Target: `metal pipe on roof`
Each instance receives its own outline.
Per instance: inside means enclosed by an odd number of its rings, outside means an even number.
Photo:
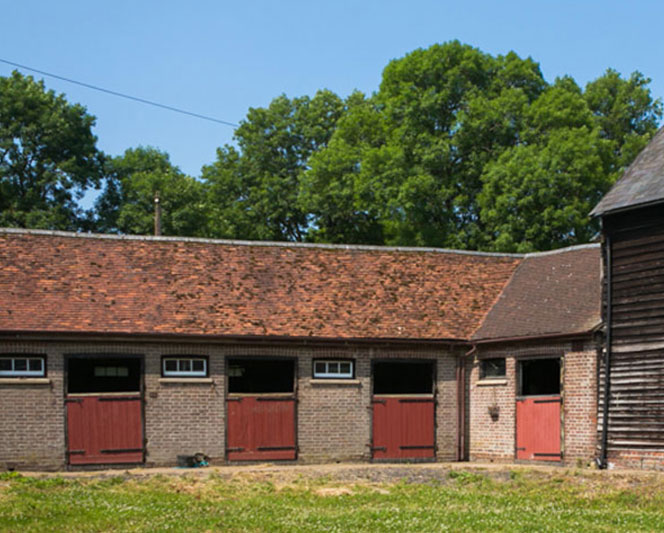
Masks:
[[[160,194],[158,190],[154,197],[154,232],[155,236],[161,236],[161,213]]]

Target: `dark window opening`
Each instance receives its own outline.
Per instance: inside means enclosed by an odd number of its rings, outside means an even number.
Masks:
[[[506,375],[506,363],[505,358],[493,358],[489,359],[482,359],[480,362],[480,379],[504,378]]]
[[[526,360],[520,362],[520,370],[521,396],[542,395],[559,395],[561,390],[560,358],[554,359],[544,359]]]
[[[373,366],[373,379],[374,394],[431,394],[433,390],[434,377],[433,366],[432,362],[376,362]]]
[[[244,359],[229,359],[227,369],[229,393],[294,393],[294,360]]]
[[[118,392],[140,392],[140,381],[141,367],[140,360],[135,358],[70,358],[68,364],[68,393],[95,393]]]

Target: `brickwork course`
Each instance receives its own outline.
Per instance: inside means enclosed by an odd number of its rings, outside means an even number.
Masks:
[[[470,459],[508,461],[514,458],[516,361],[525,354],[560,353],[564,359],[564,461],[591,460],[596,450],[596,355],[592,333],[599,320],[599,292],[586,286],[599,283],[599,247],[577,247],[550,254],[489,254],[430,249],[234,242],[193,239],[101,236],[20,230],[0,230],[0,354],[30,354],[46,356],[47,375],[42,379],[0,378],[0,468],[66,468],[65,361],[69,355],[109,356],[140,355],[145,365],[142,380],[146,465],[173,465],[176,455],[204,452],[216,463],[226,460],[227,357],[288,357],[296,359],[297,458],[299,462],[366,461],[372,457],[372,362],[379,360],[422,360],[435,362],[435,460],[460,460],[459,437],[464,431]],[[205,380],[165,379],[161,371],[162,356],[206,356],[210,374]],[[355,379],[326,381],[312,378],[313,359],[351,358],[355,363]],[[504,385],[478,386],[477,361],[486,356],[505,356],[507,369]],[[533,315],[542,304],[550,308],[543,320],[527,322],[518,317]],[[459,365],[466,367],[465,401],[459,402]],[[498,422],[488,419],[487,407],[495,402],[502,407]],[[574,333],[583,343],[581,351],[576,343],[551,337]],[[574,299],[585,300],[581,313],[570,313]],[[575,286],[573,291],[561,291],[567,281]],[[465,355],[478,342],[474,355]]]

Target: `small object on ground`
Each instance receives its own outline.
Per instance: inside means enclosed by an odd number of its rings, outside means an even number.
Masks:
[[[200,452],[193,455],[177,455],[177,464],[178,468],[196,468],[205,467],[209,466],[209,457]]]

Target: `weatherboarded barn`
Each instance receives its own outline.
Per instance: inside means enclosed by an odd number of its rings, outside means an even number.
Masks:
[[[453,460],[459,458],[459,366],[470,340],[523,258],[516,256],[433,250],[209,241],[190,239],[102,236],[3,229],[0,233],[0,464],[12,468],[115,464],[174,464],[178,457],[203,452],[215,461],[274,460],[326,461],[337,460]]]
[[[580,460],[588,463],[594,456],[596,447],[597,401],[597,347],[596,332],[600,325],[600,245],[586,245],[552,252],[526,255],[478,330],[472,336],[473,347],[468,357],[466,432],[471,460],[535,460],[574,463]]]
[[[593,215],[601,217],[604,241],[603,246],[604,270],[603,298],[606,343],[601,367],[600,388],[599,462],[602,467],[614,464],[631,466],[664,469],[664,130],[660,130],[612,189],[594,209]]]

